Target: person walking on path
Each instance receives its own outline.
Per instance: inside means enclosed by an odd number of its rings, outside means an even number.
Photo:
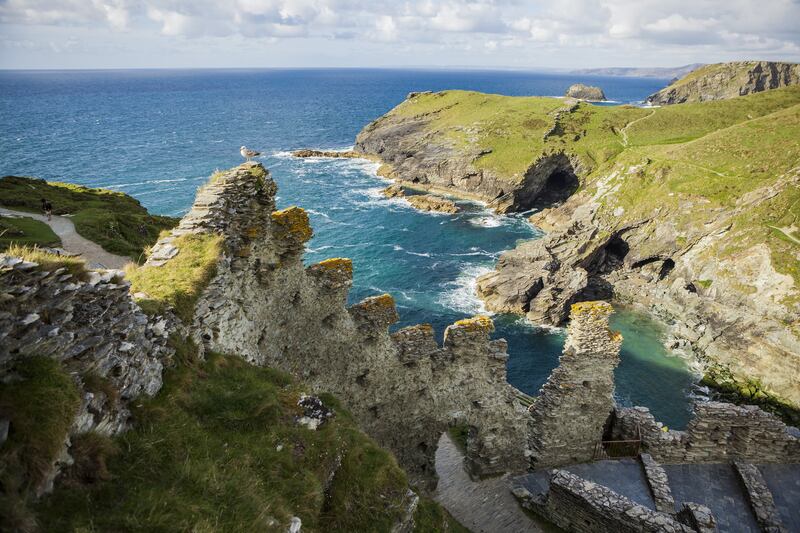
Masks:
[[[46,216],[48,221],[51,221],[52,217],[52,213],[53,207],[51,203],[47,200],[44,198],[41,199],[42,204],[42,208]]]

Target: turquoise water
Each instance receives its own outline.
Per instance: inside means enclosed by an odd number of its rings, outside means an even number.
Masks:
[[[398,327],[423,322],[432,323],[440,335],[451,322],[484,310],[474,293],[474,277],[490,269],[502,251],[513,247],[519,240],[541,236],[522,216],[497,217],[475,203],[459,202],[465,211],[454,216],[414,211],[401,200],[384,198],[379,191],[388,184],[375,175],[375,165],[362,160],[292,159],[287,151],[298,148],[346,148],[363,126],[401,101],[409,91],[458,88],[517,95],[558,95],[582,77],[503,72],[344,70],[265,70],[259,71],[164,71],[0,72],[0,173],[35,176],[121,190],[134,196],[155,213],[182,215],[191,204],[196,189],[214,170],[239,164],[238,148],[243,144],[265,152],[263,161],[279,185],[279,206],[302,205],[309,212],[315,232],[306,259],[309,263],[336,256],[352,257],[355,267],[351,302],[386,291],[394,295],[402,318]],[[669,356],[660,343],[658,326],[635,314],[620,311],[613,322],[625,337],[622,360],[616,374],[619,402],[649,406],[666,425],[683,428],[688,418],[692,377],[681,359]],[[534,395],[557,363],[563,342],[563,331],[537,328],[514,316],[495,316],[496,335],[509,341],[509,382]],[[636,103],[665,84],[664,80],[617,78],[588,79],[601,86],[611,100]]]

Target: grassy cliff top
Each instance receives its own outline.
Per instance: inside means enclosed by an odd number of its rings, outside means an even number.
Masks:
[[[786,182],[800,161],[800,87],[793,86],[727,100],[674,105],[660,108],[641,108],[630,106],[603,107],[554,98],[501,96],[462,91],[417,94],[388,113],[386,118],[398,120],[415,119],[424,122],[425,134],[481,154],[474,164],[516,184],[538,158],[551,153],[565,152],[574,163],[584,191],[601,192],[619,183],[615,193],[600,200],[609,207],[608,223],[617,224],[670,214],[680,231],[713,217],[714,210],[741,208],[745,214],[736,218],[735,229],[740,240],[728,252],[756,243],[766,243],[772,252],[774,266],[800,283],[800,270],[797,259],[800,242],[800,191]],[[743,207],[741,198],[748,194],[765,198]],[[617,207],[622,207],[624,215],[609,215]],[[774,196],[766,190],[774,186],[780,188]]]
[[[134,198],[121,192],[82,186],[68,183],[52,182],[28,177],[6,176],[0,179],[0,206],[21,211],[41,212],[41,198],[47,199],[53,205],[53,215],[71,215],[77,232],[85,238],[97,243],[109,252],[130,257],[135,260],[140,260],[144,251],[155,243],[161,230],[174,227],[179,220],[171,217],[152,215]]]

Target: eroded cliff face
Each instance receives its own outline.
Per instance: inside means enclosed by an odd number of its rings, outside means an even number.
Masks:
[[[347,294],[353,278],[350,259],[334,258],[307,267],[301,262],[305,244],[312,234],[305,211],[297,207],[275,210],[275,184],[258,164],[246,164],[220,175],[200,192],[193,207],[172,235],[193,231],[210,231],[223,235],[225,250],[217,266],[217,272],[198,302],[191,330],[196,341],[207,350],[240,355],[253,364],[274,367],[290,372],[316,391],[332,392],[353,412],[362,428],[382,445],[392,450],[415,481],[425,484],[434,480],[433,461],[438,439],[450,426],[468,426],[467,456],[471,473],[485,475],[526,468],[526,416],[515,389],[506,382],[506,342],[488,339],[493,327],[491,320],[481,316],[448,326],[442,346],[436,343],[433,329],[427,325],[412,326],[390,334],[387,328],[399,318],[391,295],[377,295],[347,308]],[[171,253],[172,237],[167,237],[155,246],[151,262]]]
[[[725,99],[792,85],[800,84],[800,64],[764,61],[749,61],[745,62],[734,62],[706,65],[695,70],[658,92],[648,97],[647,102],[656,105],[664,105]]]
[[[412,187],[487,202],[489,207],[499,213],[523,211],[535,206],[537,201],[549,202],[556,201],[548,196],[550,184],[557,194],[561,189],[578,188],[572,161],[561,153],[546,154],[539,157],[532,156],[518,169],[507,169],[484,164],[486,156],[495,155],[496,149],[483,147],[475,135],[481,130],[480,122],[464,127],[456,127],[457,135],[453,135],[448,121],[442,118],[443,113],[464,105],[461,101],[452,104],[436,102],[453,96],[447,93],[412,93],[401,106],[366,126],[357,136],[354,150],[357,154],[384,162],[379,174]],[[575,100],[569,98],[563,102],[549,98],[545,110],[552,112],[545,121],[538,117],[527,121],[528,135],[541,139],[548,136],[557,123],[560,111],[575,106]],[[427,112],[428,99],[441,107]],[[559,173],[559,178],[549,183],[547,178]],[[400,112],[405,108],[416,109],[420,111]]]
[[[797,330],[798,319],[797,288],[791,276],[775,271],[768,246],[756,243],[733,255],[720,252],[726,244],[739,235],[733,222],[755,205],[799,185],[800,177],[795,169],[776,186],[763,187],[743,197],[732,211],[708,208],[696,203],[679,206],[679,211],[690,209],[694,222],[679,228],[666,205],[647,218],[630,219],[610,200],[618,191],[610,178],[590,195],[587,191],[572,197],[564,206],[534,215],[532,221],[553,231],[540,240],[525,242],[501,256],[494,270],[478,279],[478,292],[491,310],[525,314],[532,322],[556,325],[566,323],[571,303],[596,299],[613,299],[637,306],[655,315],[668,325],[668,345],[691,354],[709,369],[720,365],[743,382],[755,380],[766,390],[796,405],[800,404],[800,336]]]

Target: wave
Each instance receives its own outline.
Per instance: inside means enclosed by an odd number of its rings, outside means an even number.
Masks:
[[[473,218],[469,219],[470,224],[477,226],[486,227],[498,227],[502,226],[507,223],[499,217],[495,216],[485,216],[483,217]]]
[[[492,267],[485,265],[469,265],[462,269],[456,279],[444,285],[449,288],[442,292],[437,300],[439,304],[447,308],[458,312],[470,314],[494,314],[486,310],[484,303],[477,295],[477,278],[482,275],[492,271]]]
[[[130,187],[144,185],[164,183],[182,182],[184,181],[206,179],[208,176],[196,176],[198,177],[180,178],[173,179],[153,180],[149,180],[138,182],[134,182],[115,184],[104,186],[110,189]]]

